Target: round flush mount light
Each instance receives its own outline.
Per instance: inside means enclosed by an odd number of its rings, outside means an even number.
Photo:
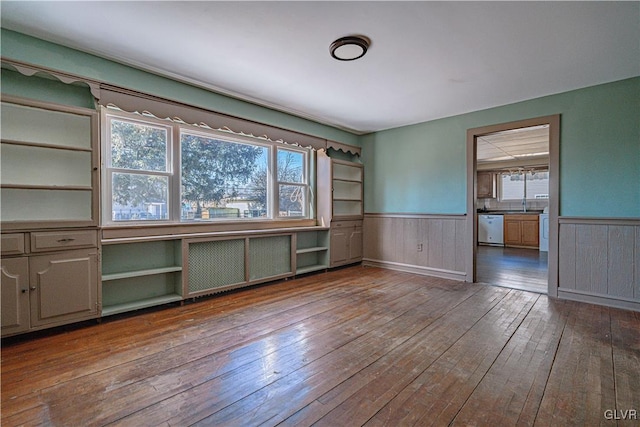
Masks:
[[[360,58],[366,54],[370,44],[370,40],[363,36],[346,36],[338,39],[331,44],[330,49],[331,56],[336,59],[342,61],[351,61]]]

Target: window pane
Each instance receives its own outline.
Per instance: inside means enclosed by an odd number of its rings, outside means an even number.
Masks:
[[[512,174],[502,174],[501,177],[501,200],[522,200],[524,193],[524,175]]]
[[[278,148],[277,161],[277,179],[279,182],[300,183],[304,183],[304,154],[299,152],[295,152]]]
[[[527,175],[527,187],[526,191],[527,195],[527,199],[549,199],[549,176],[548,172],[537,172],[531,176],[531,174]]]
[[[297,217],[305,215],[304,208],[306,201],[305,186],[293,185],[281,185],[279,187],[279,211],[278,216],[285,217],[290,217],[294,216]]]
[[[112,195],[113,199],[112,212],[112,220],[116,221],[133,220],[164,220],[168,219],[168,177],[164,176],[154,176],[139,174],[113,173],[112,186]]]
[[[167,140],[168,138],[166,129],[116,120],[111,120],[111,167],[136,170],[157,171],[163,172],[167,170]]]
[[[525,176],[526,178],[526,197],[528,200],[537,199],[548,199],[548,194],[549,176],[548,172],[536,172],[532,174],[529,172],[525,174],[514,173],[510,175],[506,174],[501,175],[501,200],[523,200],[525,189]]]
[[[267,217],[267,182],[268,148],[265,147],[226,141],[202,136],[183,133],[181,137],[181,162],[182,182],[181,197],[182,201],[181,218],[185,220],[192,219],[250,218]]]

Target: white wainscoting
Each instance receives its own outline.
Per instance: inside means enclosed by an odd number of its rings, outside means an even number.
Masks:
[[[640,311],[640,219],[597,219],[560,217],[559,222],[559,278],[558,297],[594,303]]]
[[[465,251],[466,215],[396,214],[365,214],[363,223],[364,241],[364,255],[363,264],[416,273],[465,281]]]

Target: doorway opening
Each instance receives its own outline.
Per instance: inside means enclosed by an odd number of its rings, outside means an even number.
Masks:
[[[467,169],[468,175],[467,208],[467,281],[479,282],[548,294],[552,296],[557,296],[557,240],[559,149],[559,115],[471,129],[467,133]]]

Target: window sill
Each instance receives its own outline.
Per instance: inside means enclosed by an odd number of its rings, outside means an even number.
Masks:
[[[111,224],[102,226],[102,238],[103,240],[145,237],[164,236],[219,233],[250,232],[267,232],[271,231],[275,232],[282,231],[304,227],[318,227],[316,219],[289,219],[287,220],[232,221],[189,223],[191,222],[178,223],[143,223]]]

